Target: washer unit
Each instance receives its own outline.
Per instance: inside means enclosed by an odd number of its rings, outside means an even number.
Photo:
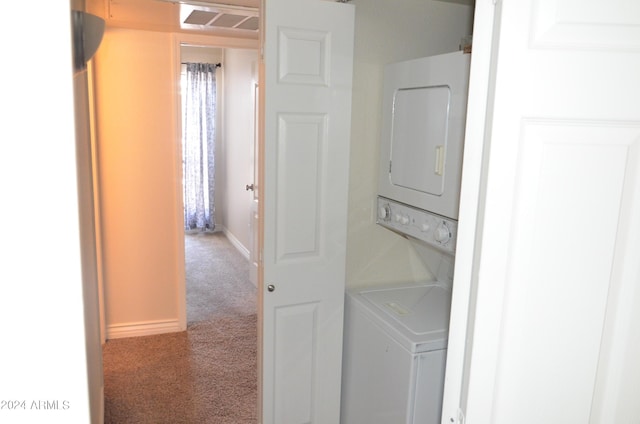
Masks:
[[[345,325],[341,422],[351,424],[435,424],[440,422],[442,403],[453,273],[453,259],[457,226],[456,221],[384,198],[378,197],[378,224],[411,238],[419,246],[428,249],[425,259],[436,276],[436,280],[418,283],[394,283],[387,286],[347,291],[345,305]]]
[[[442,388],[444,381],[450,298],[451,294],[447,287],[431,283],[420,283],[408,285],[349,292],[346,299],[345,353],[344,370],[342,422],[352,424],[398,424],[439,423],[442,405]]]

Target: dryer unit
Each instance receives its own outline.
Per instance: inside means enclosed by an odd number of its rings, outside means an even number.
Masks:
[[[461,51],[390,64],[385,67],[383,91],[383,113],[378,194],[386,198],[457,220],[458,212],[470,63],[470,55]]]

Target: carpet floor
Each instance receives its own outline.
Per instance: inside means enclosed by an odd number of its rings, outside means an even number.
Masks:
[[[103,345],[103,354],[105,389],[105,424],[182,424],[255,424],[257,420],[257,334],[256,289],[249,281],[249,263],[227,239],[222,233],[196,233],[186,235],[185,244],[186,251],[187,311],[188,329],[184,332],[109,340]]]

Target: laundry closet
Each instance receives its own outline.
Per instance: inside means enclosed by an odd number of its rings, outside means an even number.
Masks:
[[[348,423],[440,423],[455,250],[470,60],[471,6],[432,1],[433,9],[470,13],[450,35],[449,43],[442,43],[443,38],[434,34],[421,40],[423,48],[403,57],[401,48],[380,64],[376,81],[379,98],[377,103],[375,134],[367,133],[375,140],[377,157],[372,158],[377,164],[368,200],[374,222],[366,252],[375,252],[376,260],[352,275],[358,281],[347,279],[341,421]],[[358,160],[358,138],[352,136],[352,163]],[[414,47],[420,42],[406,39],[407,44]],[[356,34],[356,76],[357,72],[358,33]],[[434,49],[428,40],[441,45]],[[354,111],[359,97],[354,94]],[[356,94],[358,82],[356,78],[354,84]]]
[[[384,69],[382,116],[377,205],[377,224],[408,240],[413,245],[426,266],[434,276],[423,281],[411,282],[396,280],[386,285],[348,291],[345,306],[345,331],[342,414],[342,421],[352,423],[437,423],[440,419],[443,394],[449,320],[455,256],[455,248],[470,64],[470,53],[459,51],[390,64]]]

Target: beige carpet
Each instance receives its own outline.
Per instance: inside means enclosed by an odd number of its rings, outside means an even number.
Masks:
[[[256,360],[256,291],[248,279],[248,262],[221,233],[205,234],[187,234],[186,239],[187,310],[188,331],[161,335],[109,340],[104,347],[105,403],[105,424],[149,423],[158,424],[198,423],[207,424],[256,424],[257,381]]]
[[[243,317],[256,314],[256,289],[249,281],[249,264],[247,260],[228,240],[221,231],[214,233],[190,233],[186,235],[185,240],[186,261],[185,266],[187,285],[187,320],[189,324],[196,322],[205,321],[218,317]]]

